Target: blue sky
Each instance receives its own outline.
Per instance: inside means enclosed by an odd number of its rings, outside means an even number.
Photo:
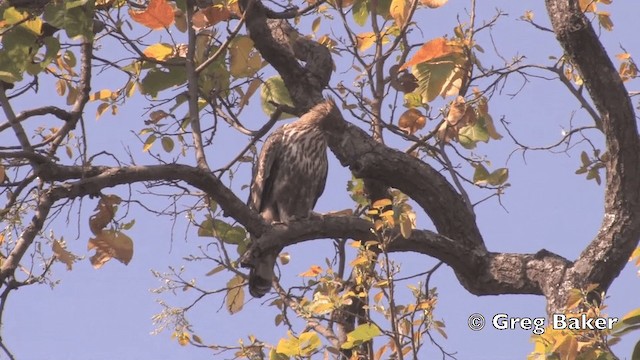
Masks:
[[[134,258],[128,266],[112,261],[99,270],[94,270],[89,263],[86,242],[91,234],[86,225],[95,204],[95,200],[86,200],[82,206],[79,230],[76,224],[78,207],[71,212],[73,220],[68,225],[62,217],[45,230],[64,236],[71,252],[88,257],[74,265],[73,271],[67,272],[62,264],[55,264],[53,278],[61,281],[53,290],[46,285],[21,288],[10,296],[4,316],[3,338],[18,359],[169,359],[185,357],[192,359],[228,358],[214,356],[207,350],[179,346],[166,331],[158,335],[149,335],[154,329],[150,318],[162,309],[155,302],[159,297],[174,305],[185,304],[196,295],[190,292],[157,296],[148,290],[162,285],[151,273],[151,269],[163,272],[170,266],[185,266],[187,278],[195,277],[201,286],[213,289],[220,287],[232,276],[221,274],[211,277],[203,276],[213,265],[184,262],[183,257],[195,252],[208,239],[198,238],[193,228],[186,232],[186,219],[178,218],[171,237],[172,219],[146,214],[138,207],[132,207],[130,218],[136,218],[136,225],[127,233],[135,242]],[[503,207],[494,199],[476,206],[479,226],[491,251],[533,253],[543,248],[573,260],[595,235],[601,223],[603,208],[603,187],[574,173],[580,165],[579,155],[586,147],[580,144],[566,153],[534,152],[509,154],[517,147],[508,138],[480,145],[474,151],[491,159],[494,168],[509,166],[511,186],[502,198]],[[458,352],[457,359],[522,359],[534,349],[529,340],[531,332],[523,330],[501,331],[489,328],[475,333],[467,328],[467,319],[471,313],[480,313],[489,318],[498,312],[520,317],[545,317],[545,303],[542,297],[513,295],[476,297],[462,289],[449,267],[443,266],[432,279],[432,286],[438,287],[439,299],[434,318],[445,320],[448,339],[433,335],[448,352]],[[558,81],[533,80],[516,96],[509,96],[520,88],[522,80],[514,77],[490,103],[490,112],[496,121],[502,117],[511,123],[510,130],[525,143],[533,146],[548,145],[559,140],[574,111],[574,124],[589,124],[589,118]],[[498,22],[490,34],[505,59],[524,54],[531,63],[549,64],[548,56],[562,53],[552,34],[537,31],[517,18],[529,9],[534,10],[536,22],[549,27],[542,1],[504,1],[480,2],[477,21],[488,20],[498,7],[510,15]],[[250,300],[243,312],[230,316],[223,307],[222,297],[210,297],[189,315],[199,336],[206,342],[233,345],[250,333],[273,343],[286,335],[286,328],[274,326],[275,309],[262,305],[260,300]],[[91,152],[106,150],[128,160],[124,148],[129,147],[139,164],[150,164],[154,161],[141,152],[142,145],[132,135],[142,127],[144,99],[139,96],[123,107],[117,117],[106,115],[98,120],[93,119],[94,104],[87,110],[86,121]],[[602,38],[611,56],[619,52],[622,45],[633,55],[640,54],[635,15],[640,9],[639,3],[618,1],[604,9],[611,12],[615,26],[614,32],[602,32]],[[630,263],[609,290],[608,315],[619,317],[640,305],[635,295],[640,288],[637,269]],[[329,240],[319,240],[291,247],[292,262],[284,268],[286,285],[301,281],[295,275],[315,264],[324,265],[324,258],[333,253]],[[452,1],[442,9],[424,13],[417,19],[426,40],[451,33],[458,12],[464,21],[467,2]],[[350,174],[331,156],[328,186],[315,209],[320,212],[339,210],[353,206],[345,190]],[[229,136],[219,140],[207,154],[213,168],[226,163],[247,141]],[[425,271],[436,263],[431,258],[409,254],[394,254],[393,258],[402,265],[406,274]],[[243,119],[246,127],[257,128],[268,118],[257,108],[257,96]],[[49,87],[41,86],[39,94],[15,103],[16,110],[22,110],[43,99],[47,101],[56,96]],[[483,64],[498,64],[488,34],[484,33],[478,40],[484,48]],[[632,345],[640,338],[640,333],[631,335],[613,349],[620,358],[630,357]],[[247,168],[237,174],[232,187],[242,199],[246,198]],[[120,80],[101,75],[98,82],[105,87],[118,87]],[[340,72],[335,72],[331,84],[353,81]],[[429,222],[422,213],[418,219],[418,227],[432,229]],[[471,197],[476,201],[489,194],[471,189]],[[145,197],[157,209],[164,205],[157,199]],[[602,137],[595,132],[589,133],[596,143],[602,143]],[[330,23],[324,20],[319,33],[328,32]],[[125,197],[127,188],[118,188],[112,191]],[[387,136],[390,144],[400,144],[397,139]],[[108,54],[113,49],[101,48],[98,53]],[[5,133],[0,136],[0,144],[8,140]],[[629,90],[637,90],[637,82],[629,85]],[[158,143],[151,152],[162,152]],[[349,59],[335,59],[343,66]],[[504,129],[498,124],[498,131],[505,135]],[[428,354],[439,356],[433,348]]]

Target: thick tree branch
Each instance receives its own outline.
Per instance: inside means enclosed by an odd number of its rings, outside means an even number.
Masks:
[[[609,159],[606,163],[607,177],[605,196],[605,214],[600,230],[595,238],[583,252],[567,274],[566,282],[574,287],[596,282],[605,291],[624,267],[632,251],[637,245],[640,238],[640,188],[637,183],[640,178],[640,140],[634,112],[629,95],[621,79],[589,21],[580,9],[577,0],[546,0],[546,4],[553,28],[560,43],[571,61],[580,72],[586,87],[600,115]]]
[[[573,265],[569,261],[544,249],[535,254],[494,253],[486,251],[483,247],[452,239],[428,230],[414,230],[410,238],[405,239],[396,232],[390,236],[397,239],[390,244],[389,252],[416,252],[437,258],[451,266],[470,292],[477,295],[520,294],[531,294],[542,295],[547,288],[554,286],[560,281],[565,269]],[[326,238],[349,238],[361,240],[376,240],[377,236],[372,231],[370,221],[353,216],[326,216],[290,222],[288,226],[283,224],[273,225],[243,256],[244,261],[250,263],[268,249],[279,248],[313,239]]]

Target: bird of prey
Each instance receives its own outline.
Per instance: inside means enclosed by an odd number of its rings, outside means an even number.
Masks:
[[[262,147],[255,169],[251,186],[249,203],[252,208],[260,213],[266,222],[288,224],[290,220],[309,218],[318,199],[324,191],[328,168],[327,145],[323,124],[331,111],[335,108],[335,103],[330,99],[315,106],[298,120],[280,127],[269,136]],[[281,249],[268,250],[261,254],[250,269],[249,280],[249,292],[254,297],[262,297],[271,289],[275,263]]]

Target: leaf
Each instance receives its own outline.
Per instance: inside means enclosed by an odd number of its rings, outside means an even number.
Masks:
[[[100,118],[103,114],[109,107],[109,103],[105,102],[103,102],[97,107],[96,114],[96,120]]]
[[[103,89],[103,90],[98,91],[90,95],[90,101],[103,100],[107,100],[111,98],[112,92],[112,91],[107,89]]]
[[[169,137],[166,136],[161,138],[161,143],[163,148],[165,152],[169,153],[173,150],[174,146],[174,140]]]
[[[288,253],[280,253],[278,257],[279,260],[282,265],[286,265],[290,262],[291,258],[290,254]]]
[[[230,314],[234,314],[238,312],[243,309],[244,303],[244,295],[245,297],[244,288],[241,286],[244,284],[244,280],[240,275],[235,275],[227,284],[228,289],[226,297],[226,307]]]
[[[462,54],[462,48],[459,46],[450,44],[445,37],[440,37],[431,40],[423,44],[423,45],[412,58],[400,67],[399,71],[415,65],[428,61],[437,59],[454,54]]]
[[[356,0],[352,8],[353,17],[355,22],[360,26],[364,26],[368,18],[369,14],[369,0]]]
[[[398,121],[398,127],[409,134],[413,134],[424,127],[426,123],[426,117],[418,109],[412,108],[405,111],[400,117]]]
[[[170,44],[162,43],[156,43],[146,48],[143,52],[145,56],[161,61],[165,60],[171,56],[174,52],[174,48]]]
[[[254,45],[253,41],[247,36],[236,36],[231,42],[229,46],[230,62],[229,71],[235,78],[249,77],[253,76],[262,66],[262,60]]]
[[[374,201],[371,207],[374,209],[382,210],[383,209],[388,206],[390,206],[392,205],[392,201],[390,199],[384,198],[385,199],[381,199]]]
[[[448,2],[448,0],[421,0],[421,3],[426,6],[430,8],[438,8],[442,6]]]
[[[312,265],[308,270],[304,272],[299,274],[298,276],[303,277],[315,277],[322,273],[322,269],[320,266],[316,265]]]
[[[474,170],[473,180],[474,184],[479,185],[483,185],[487,183],[487,178],[489,177],[489,173],[487,169],[481,164],[476,164],[475,166],[474,164],[475,172]]]
[[[610,13],[606,12],[599,12],[597,13],[598,17],[598,20],[600,24],[604,29],[608,31],[612,31],[614,25],[610,17]]]
[[[582,292],[578,289],[570,289],[567,298],[566,309],[569,310],[575,309],[577,307],[583,302],[583,297]]]
[[[374,44],[375,44],[376,40],[376,36],[374,32],[367,32],[356,35],[356,40],[357,44],[356,47],[360,52],[364,52]]]
[[[304,332],[297,338],[290,333],[286,339],[280,339],[277,346],[276,351],[277,353],[292,357],[293,356],[310,356],[314,351],[320,347],[321,343],[320,339],[316,332],[311,331],[309,332]]]
[[[205,276],[211,276],[225,269],[224,265],[218,265],[218,266],[214,268],[205,274]]]
[[[112,221],[115,215],[116,207],[121,201],[119,197],[115,195],[108,195],[101,197],[96,207],[96,212],[90,217],[89,221],[89,225],[90,229],[94,234],[98,234],[105,228],[107,224]]]
[[[96,249],[96,253],[89,259],[95,269],[99,269],[112,258],[114,258],[126,265],[129,263],[133,255],[133,240],[121,232],[110,230],[103,231],[95,235],[95,238],[90,238],[88,245],[88,250]]]
[[[57,260],[65,264],[68,271],[72,270],[72,264],[78,259],[75,255],[68,251],[66,249],[58,240],[54,240],[52,245],[52,249],[53,253]]]
[[[150,0],[150,1],[147,7],[144,11],[136,11],[129,8],[129,14],[133,20],[154,30],[167,28],[174,22],[174,10],[168,3],[166,0]]]
[[[321,17],[317,17],[312,23],[312,32],[315,33],[317,32],[321,23],[322,18]]]
[[[412,230],[412,222],[408,215],[402,214],[400,216],[400,227],[401,235],[406,239],[407,239],[411,236]]]
[[[194,15],[192,20],[195,28],[200,29],[206,28],[214,25],[220,22],[230,19],[231,13],[229,9],[220,4],[216,4],[211,6],[204,9],[198,10]]]
[[[265,81],[262,85],[260,94],[263,111],[268,115],[270,115],[275,111],[275,107],[271,102],[288,106],[293,107],[293,103],[287,89],[284,84],[283,79],[279,76],[273,76]],[[289,114],[283,113],[280,118],[281,119],[289,118],[294,116]]]
[[[381,330],[374,324],[370,323],[366,323],[358,326],[352,331],[347,334],[347,341],[341,345],[341,349],[351,349],[382,334]]]
[[[458,93],[462,78],[466,76],[466,72],[463,67],[465,62],[463,54],[453,54],[446,57],[419,63],[412,68],[412,74],[416,77],[418,84],[417,92],[422,95],[423,102],[432,102],[438,95],[447,96]]]
[[[392,0],[390,7],[390,14],[395,21],[396,25],[400,28],[404,26],[408,18],[411,6],[410,2],[406,0]]]
[[[487,181],[490,185],[497,186],[504,184],[508,179],[509,175],[509,170],[506,168],[501,168],[494,171],[488,176]]]
[[[145,140],[143,148],[143,152],[145,152],[149,151],[153,144],[156,140],[157,138],[156,136],[152,134]]]
[[[4,182],[6,178],[6,170],[4,166],[2,165],[0,165],[0,184]]]
[[[246,232],[245,229],[239,226],[235,226],[230,228],[221,236],[221,240],[226,243],[231,244],[238,244],[245,240],[246,236]]]
[[[169,88],[183,84],[186,80],[186,73],[184,67],[176,66],[172,66],[167,69],[165,68],[154,68],[149,70],[140,83],[140,89],[143,94],[154,97],[158,96],[158,92]]]

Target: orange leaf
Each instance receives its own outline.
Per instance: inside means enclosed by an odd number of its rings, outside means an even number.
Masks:
[[[316,265],[312,265],[308,270],[300,274],[299,275],[299,276],[304,277],[314,277],[322,273],[322,269],[320,266]]]
[[[132,19],[137,22],[154,30],[158,29],[167,28],[174,22],[174,11],[171,5],[168,4],[166,0],[150,0],[149,4],[146,10],[142,11],[135,11],[130,9],[129,13]]]
[[[425,43],[410,60],[401,66],[399,70],[402,70],[420,63],[443,57],[455,53],[460,53],[461,51],[460,47],[449,45],[448,41],[443,36],[432,40]]]

